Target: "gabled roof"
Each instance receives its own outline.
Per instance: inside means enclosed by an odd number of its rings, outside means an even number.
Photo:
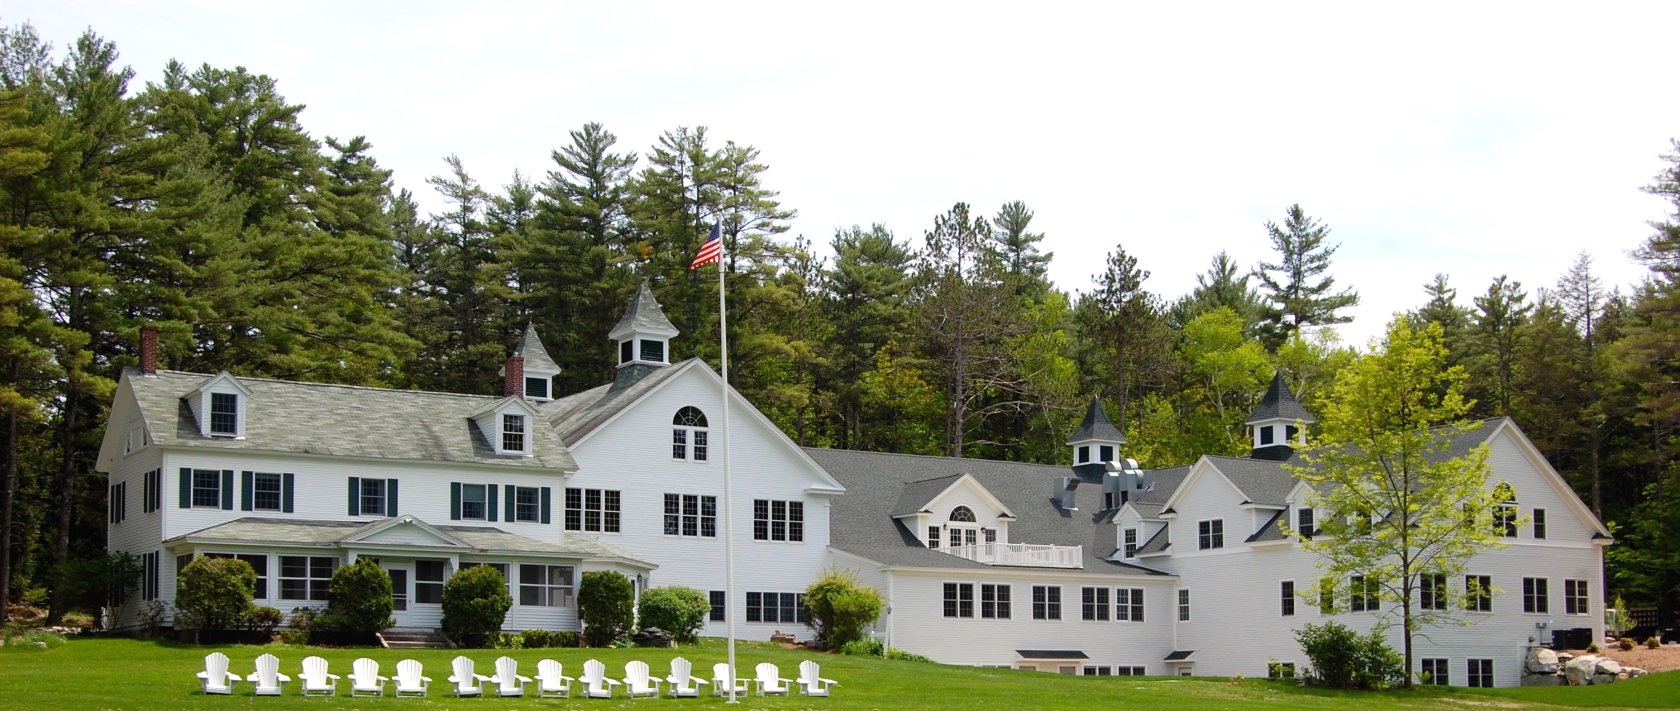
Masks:
[[[631,333],[638,332],[675,337],[679,332],[664,315],[662,309],[652,293],[649,282],[644,279],[620,320],[609,333],[609,338],[618,340]]]
[[[1136,556],[1154,555],[1166,552],[1171,545],[1168,539],[1168,533],[1170,526],[1163,525],[1152,537],[1135,551]]]
[[[476,418],[508,406],[512,406],[522,410],[533,416],[542,414],[532,403],[523,398],[515,396],[504,396],[485,404],[470,414],[469,418]]]
[[[561,370],[548,354],[534,328],[534,324],[528,323],[526,330],[511,355],[519,356],[524,359],[524,368],[526,373],[539,372],[549,372],[556,373]]]
[[[1245,424],[1253,424],[1269,420],[1283,419],[1291,421],[1299,421],[1309,424],[1316,422],[1316,418],[1299,403],[1280,372],[1276,372],[1272,381],[1261,403],[1253,413],[1245,420]]]
[[[1000,511],[999,518],[1015,519],[1009,508],[969,474],[964,473],[917,482],[910,482],[905,485],[897,506],[893,510],[893,517],[900,517],[928,511],[928,505],[942,496],[948,491],[966,482],[985,500]]]
[[[581,438],[594,430],[664,383],[674,378],[689,367],[706,367],[700,358],[691,358],[669,366],[631,371],[627,368],[621,368],[617,379],[611,384],[603,385],[542,404],[539,409],[555,431],[568,446],[576,444]]]
[[[492,527],[455,525],[431,525],[411,516],[401,516],[372,522],[282,519],[258,517],[244,517],[170,539],[164,543],[189,542],[203,544],[265,544],[330,548],[355,548],[365,538],[397,525],[420,525],[441,539],[436,546],[442,553],[521,554],[553,557],[618,559],[651,569],[656,568],[655,564],[609,544],[583,535],[567,535],[563,544],[540,541]]]
[[[1109,419],[1099,398],[1093,398],[1086,415],[1080,426],[1065,444],[1072,445],[1089,441],[1127,443],[1125,435],[1116,428]]]
[[[1297,481],[1283,466],[1284,462],[1260,459],[1209,455],[1205,459],[1239,490],[1250,503],[1266,506],[1286,506],[1288,495],[1295,489]],[[1299,465],[1299,461],[1286,460]]]
[[[402,515],[388,518],[365,525],[338,540],[347,543],[379,543],[374,539],[381,533],[392,528],[405,527],[417,529],[438,540],[440,546],[447,547],[471,548],[471,545],[411,515]]]
[[[161,370],[154,376],[143,376],[137,368],[127,368],[122,377],[131,389],[153,443],[162,446],[464,463],[572,471],[578,467],[560,437],[548,428],[533,428],[532,457],[500,457],[471,420],[472,414],[505,398],[498,396],[482,396],[237,377],[236,382],[251,393],[246,399],[245,436],[239,439],[203,437],[183,398],[217,376]]]
[[[1278,522],[1284,517],[1288,510],[1284,509],[1276,512],[1253,534],[1244,541],[1250,543],[1289,540],[1283,534]]]

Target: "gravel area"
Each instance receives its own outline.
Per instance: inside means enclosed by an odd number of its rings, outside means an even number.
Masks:
[[[1610,658],[1625,666],[1641,668],[1653,673],[1669,671],[1680,669],[1680,644],[1669,644],[1657,649],[1647,649],[1642,645],[1636,646],[1634,650],[1626,651],[1613,647],[1606,650],[1599,655]],[[1583,650],[1569,650],[1577,657],[1588,653]]]

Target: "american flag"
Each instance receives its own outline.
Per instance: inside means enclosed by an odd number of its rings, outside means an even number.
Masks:
[[[708,240],[704,243],[696,257],[690,265],[691,270],[709,264],[720,262],[722,252],[721,231],[720,224],[714,222]]]

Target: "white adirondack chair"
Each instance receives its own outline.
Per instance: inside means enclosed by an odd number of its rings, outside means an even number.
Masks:
[[[247,681],[251,682],[255,685],[254,694],[261,696],[278,696],[282,694],[286,682],[291,678],[279,672],[279,660],[274,655],[265,653],[255,660],[255,671],[247,677]]]
[[[480,682],[489,681],[490,677],[485,676],[474,673],[474,662],[470,659],[463,656],[458,656],[452,661],[453,675],[447,680],[453,684],[453,691],[455,696],[481,696],[483,691]]]
[[[820,677],[820,668],[818,664],[810,659],[800,663],[800,674],[797,681],[802,695],[812,697],[826,697],[830,696],[829,686],[839,686],[838,682]]]
[[[692,664],[684,658],[678,657],[671,661],[671,673],[666,679],[669,696],[681,698],[686,697],[691,698],[698,697],[700,693],[698,685],[707,684],[706,680],[692,677]]]
[[[758,696],[773,695],[789,695],[791,681],[793,680],[779,677],[779,670],[776,664],[766,662],[756,665],[756,675],[754,681]]]
[[[302,662],[302,671],[298,677],[303,684],[302,695],[307,696],[315,695],[332,696],[336,694],[336,682],[340,679],[338,675],[328,673],[328,662],[317,656],[306,657]]]
[[[412,659],[407,659],[397,663],[397,673],[394,694],[398,698],[406,696],[425,698],[428,693],[430,678],[423,676],[423,667],[421,663]]]
[[[509,657],[504,656],[499,658],[495,662],[496,674],[491,677],[489,681],[496,685],[497,695],[501,697],[519,697],[524,695],[525,685],[531,683],[531,678],[517,675],[517,661]]]
[[[359,658],[353,664],[353,673],[349,676],[352,681],[351,697],[364,695],[382,697],[389,677],[379,675],[379,663],[369,658]]]
[[[624,680],[628,695],[633,699],[647,697],[657,698],[660,694],[659,687],[662,680],[656,677],[650,677],[649,667],[646,663],[639,661],[631,661],[626,664],[625,669],[626,676]]]
[[[242,680],[239,676],[228,671],[229,659],[222,652],[215,652],[205,657],[205,671],[195,674],[201,683],[202,693],[207,694],[215,694],[230,695],[237,683]]]
[[[560,663],[551,659],[543,659],[538,662],[536,679],[538,687],[538,698],[569,698],[570,684],[575,679],[563,675],[563,669]]]
[[[716,663],[714,667],[714,675],[711,683],[713,696],[724,696],[728,694],[732,685],[737,696],[746,696],[749,692],[748,680],[739,677],[730,679],[729,667],[728,663]]]
[[[583,675],[578,679],[584,686],[583,695],[587,698],[612,698],[613,688],[621,684],[616,680],[606,677],[604,664],[593,658],[585,662]]]

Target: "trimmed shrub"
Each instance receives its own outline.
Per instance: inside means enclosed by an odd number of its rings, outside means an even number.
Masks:
[[[330,627],[348,638],[351,643],[371,642],[376,634],[395,625],[393,617],[392,583],[388,574],[373,559],[360,558],[355,564],[341,567],[334,571],[328,586],[328,605],[322,616]]]
[[[857,639],[849,642],[839,648],[839,653],[848,655],[881,657],[884,643],[878,640],[866,639]],[[930,659],[921,655],[906,652],[897,648],[889,648],[885,657],[890,660],[907,661],[926,663],[935,663]]]
[[[184,625],[198,631],[217,631],[230,629],[245,619],[252,607],[256,575],[249,563],[237,559],[199,557],[186,566],[179,577],[175,602],[177,610],[177,626]]]
[[[616,571],[594,571],[583,574],[577,598],[579,615],[584,626],[583,638],[590,647],[606,647],[624,638],[634,625],[634,592],[630,580]]]
[[[1627,637],[1623,637],[1618,640],[1618,647],[1624,651],[1632,651],[1636,646],[1636,642],[1632,639]]]
[[[499,571],[493,567],[485,565],[456,572],[445,584],[442,597],[442,629],[448,637],[463,646],[479,646],[484,644],[488,635],[499,631],[512,604],[505,580]]]
[[[557,631],[530,629],[520,633],[521,643],[521,648],[527,649],[548,648],[575,648],[580,646],[581,640],[577,633],[569,630]]]
[[[645,590],[639,598],[637,622],[640,629],[658,628],[670,633],[679,642],[695,642],[711,609],[709,598],[702,591],[680,586],[670,586]]]
[[[1591,654],[1600,654],[1602,651],[1599,644],[1596,642],[1590,642],[1585,651]]]
[[[1333,621],[1322,625],[1309,624],[1296,632],[1296,638],[1312,666],[1310,679],[1330,688],[1379,690],[1405,682],[1404,664],[1398,652],[1388,646],[1380,631],[1374,630],[1365,635],[1360,635],[1343,625]]]
[[[815,632],[818,639],[830,648],[837,648],[863,638],[865,628],[878,620],[884,607],[883,596],[874,589],[857,583],[854,571],[829,568],[807,589],[805,599],[805,621]]]
[[[271,637],[274,631],[284,620],[284,614],[274,607],[259,606],[253,608],[245,619],[245,626],[251,631],[264,638]]]
[[[1662,645],[1660,640],[1655,636],[1651,636],[1644,642],[1644,646],[1648,649],[1660,649]]]

